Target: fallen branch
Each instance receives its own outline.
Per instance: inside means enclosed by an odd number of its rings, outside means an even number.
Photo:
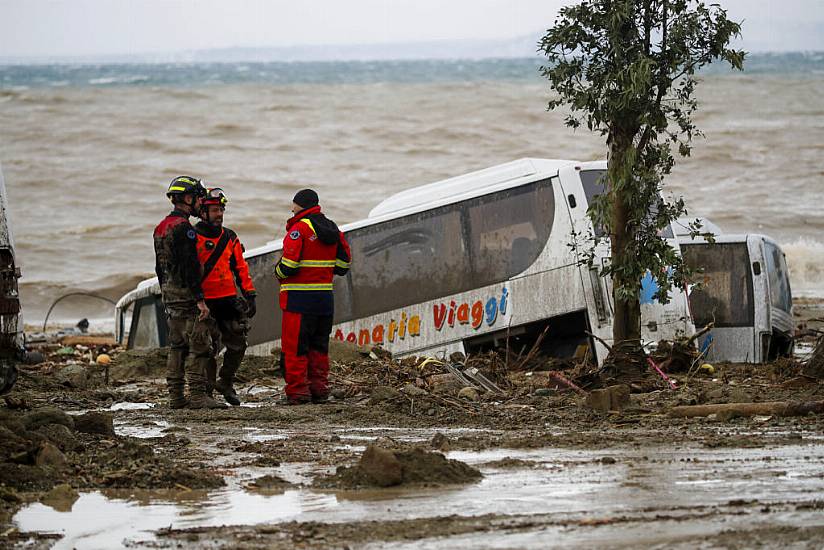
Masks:
[[[714,328],[714,321],[713,321],[697,332],[693,335],[687,340],[686,345],[689,346],[693,344],[696,340]]]
[[[804,416],[810,413],[820,414],[824,412],[824,401],[814,401],[812,402],[781,402],[747,403],[715,404],[673,407],[669,412],[669,416],[676,417],[701,417],[721,413],[736,416],[772,415],[785,417],[794,416]]]
[[[545,337],[549,328],[548,324],[535,341],[532,347],[524,358],[515,368],[516,372],[517,371],[523,370],[526,364],[533,358],[540,348],[541,344]]]
[[[608,352],[612,353],[612,346],[611,346],[604,340],[591,332],[585,331],[585,334],[597,340],[598,341],[607,348]]]

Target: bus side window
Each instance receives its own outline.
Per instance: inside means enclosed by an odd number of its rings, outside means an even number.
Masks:
[[[548,241],[554,218],[554,196],[550,182],[546,180],[469,201],[468,208],[471,256],[473,260],[473,280],[476,287],[503,281],[522,272],[535,262]]]
[[[459,292],[473,286],[469,275],[469,263],[464,244],[460,205],[451,205],[352,231],[348,236],[354,259],[350,273],[353,289],[352,314],[355,319]]]

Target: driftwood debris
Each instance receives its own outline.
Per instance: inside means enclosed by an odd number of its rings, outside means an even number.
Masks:
[[[813,353],[804,367],[803,371],[803,375],[822,380],[824,379],[824,335],[818,340]]]
[[[668,414],[673,417],[697,417],[708,416],[713,414],[727,416],[727,417],[765,415],[786,416],[802,416],[812,413],[824,413],[824,401],[815,401],[811,402],[781,402],[747,403],[714,404],[672,407]]]

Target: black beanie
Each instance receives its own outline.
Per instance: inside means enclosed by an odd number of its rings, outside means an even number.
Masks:
[[[310,208],[318,205],[319,201],[319,197],[315,191],[311,189],[304,189],[300,190],[294,197],[292,201],[304,209]]]

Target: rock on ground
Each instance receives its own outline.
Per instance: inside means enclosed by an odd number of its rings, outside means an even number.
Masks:
[[[622,384],[602,389],[592,391],[586,398],[586,405],[590,408],[601,413],[607,413],[611,411],[621,411],[624,407],[630,403],[630,388],[626,385]]]
[[[23,424],[28,430],[32,430],[51,424],[60,424],[65,426],[70,429],[74,429],[74,418],[61,410],[50,407],[45,407],[33,411],[25,415],[22,420]]]
[[[66,456],[54,445],[48,442],[41,443],[41,445],[37,453],[35,461],[35,465],[43,467],[48,467],[57,470],[61,470],[65,468],[67,464]]]
[[[113,419],[112,414],[92,411],[78,416],[74,418],[76,430],[83,433],[107,435],[115,435],[113,424]]]

